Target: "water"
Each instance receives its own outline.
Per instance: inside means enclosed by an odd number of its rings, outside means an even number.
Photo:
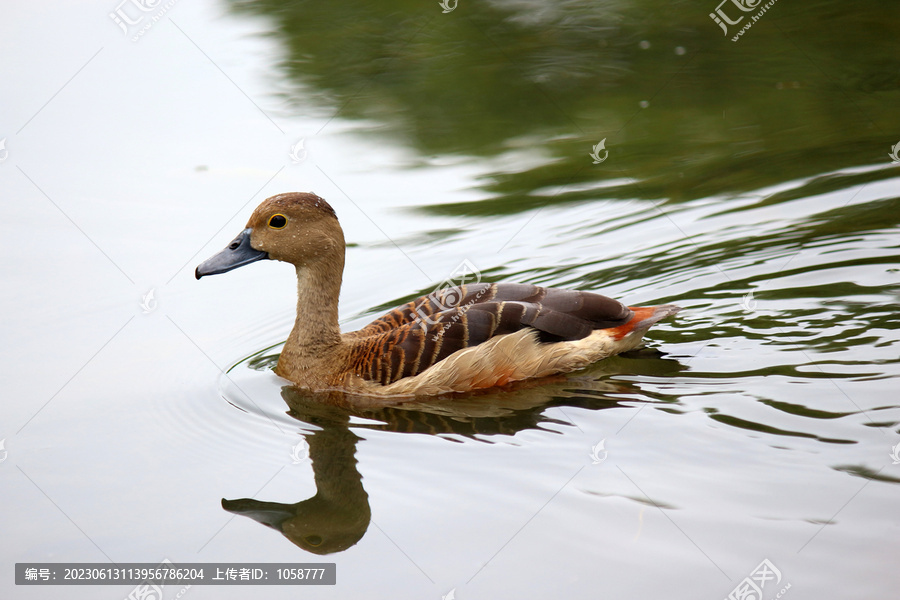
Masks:
[[[31,561],[336,562],[338,585],[304,592],[333,597],[465,598],[612,597],[724,598],[766,558],[781,575],[764,588],[766,600],[790,584],[784,598],[893,597],[898,586],[897,555],[900,423],[897,302],[900,295],[898,167],[887,154],[900,139],[897,7],[777,3],[735,43],[708,16],[713,4],[494,2],[442,12],[437,4],[177,3],[134,43],[106,15],[117,7],[6,7],[0,31],[6,62],[1,132],[9,155],[0,165],[5,320],[2,490],[3,597],[125,597],[131,588],[13,587],[13,563]],[[650,330],[646,348],[537,385],[397,407],[346,410],[326,406],[289,387],[267,369],[293,323],[294,280],[290,267],[266,262],[196,283],[192,268],[231,240],[263,197],[288,190],[313,190],[336,207],[349,244],[341,303],[342,327],[353,330],[406,299],[431,291],[467,259],[488,279],[600,291],[633,305],[675,303],[685,310]],[[244,597],[247,590],[194,586],[188,597]],[[263,597],[296,597],[289,587],[266,587]],[[596,165],[588,153],[603,139],[608,156]],[[307,155],[289,155],[301,138]]]

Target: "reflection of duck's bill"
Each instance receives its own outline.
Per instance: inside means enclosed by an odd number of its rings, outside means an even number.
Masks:
[[[292,505],[270,502],[264,502],[251,499],[244,499],[232,500],[222,499],[221,504],[226,511],[236,514],[249,517],[265,525],[282,532],[282,523],[295,516]]]
[[[255,249],[251,246],[251,229],[247,228],[243,231],[224,249],[199,265],[195,271],[195,275],[198,280],[203,276],[223,273],[256,261],[269,258],[267,252]]]

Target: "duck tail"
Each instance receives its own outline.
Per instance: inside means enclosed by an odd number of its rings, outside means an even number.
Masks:
[[[627,335],[636,332],[641,336],[654,324],[663,319],[673,315],[680,311],[681,307],[667,304],[663,305],[648,307],[628,307],[633,311],[634,315],[627,323],[607,330],[615,339],[621,339]]]

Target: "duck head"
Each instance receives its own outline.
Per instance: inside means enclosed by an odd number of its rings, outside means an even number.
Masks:
[[[268,198],[259,205],[251,216],[245,229],[223,250],[200,264],[194,272],[197,279],[205,275],[224,273],[244,265],[264,259],[272,259],[291,263],[299,268],[313,266],[320,262],[337,258],[342,264],[345,245],[342,231],[333,208],[323,199],[311,193],[285,193]]]

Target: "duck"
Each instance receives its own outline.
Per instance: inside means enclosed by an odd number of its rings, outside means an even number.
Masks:
[[[196,267],[195,278],[224,273],[261,260],[278,260],[295,266],[298,292],[295,324],[280,353],[274,373],[309,392],[339,392],[368,397],[403,398],[472,392],[576,371],[606,358],[638,347],[650,326],[678,312],[680,307],[670,304],[640,307],[628,306],[598,293],[517,283],[468,281],[438,290],[397,307],[357,331],[341,333],[338,306],[345,260],[346,241],[335,210],[322,198],[310,192],[291,192],[268,197],[254,210],[245,227],[228,246]]]

